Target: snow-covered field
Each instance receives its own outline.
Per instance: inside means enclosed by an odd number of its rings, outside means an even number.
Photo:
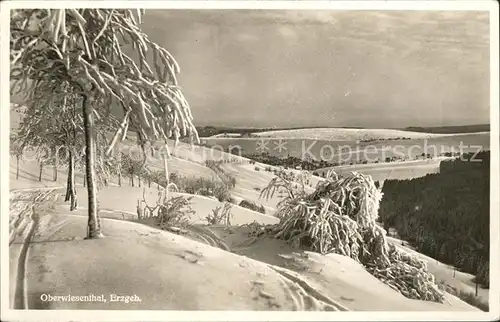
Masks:
[[[267,153],[272,156],[283,158],[291,156],[299,158],[308,157],[313,160],[339,164],[360,163],[365,160],[371,163],[377,161],[382,162],[389,158],[394,157],[414,160],[423,153],[436,157],[448,152],[459,153],[477,152],[479,149],[490,150],[490,132],[451,134],[442,135],[400,131],[394,135],[385,135],[384,131],[392,133],[397,130],[355,130],[360,133],[344,133],[346,135],[324,135],[320,132],[303,130],[305,133],[296,133],[292,135],[281,135],[279,131],[275,131],[273,135],[248,138],[234,138],[230,137],[220,138],[201,138],[202,142],[207,145],[228,151],[230,149],[233,153],[245,155]],[[375,134],[378,139],[373,139],[371,131],[382,131],[383,135]],[[339,129],[343,133],[344,129]]]
[[[357,263],[345,256],[335,255],[323,256],[308,252],[299,252],[280,241],[266,238],[249,239],[244,227],[225,228],[221,227],[208,228],[227,244],[231,251],[227,251],[198,242],[189,238],[130,221],[103,218],[102,226],[107,237],[96,240],[84,240],[87,220],[83,209],[71,214],[65,206],[57,205],[36,213],[37,229],[32,239],[26,269],[20,277],[18,271],[20,263],[17,259],[22,254],[23,240],[22,235],[10,246],[11,260],[10,271],[11,285],[20,279],[26,281],[27,288],[20,293],[11,287],[11,298],[14,302],[16,296],[21,297],[31,309],[109,309],[208,310],[248,310],[393,311],[459,311],[478,312],[474,308],[452,296],[447,294],[447,302],[440,304],[408,299],[370,275]],[[41,295],[47,293],[54,296],[101,294],[106,301],[69,301],[53,302],[43,301]],[[128,302],[112,301],[112,294],[130,296],[136,301]],[[116,204],[109,204],[113,207],[129,207],[116,198]],[[125,197],[131,198],[129,188],[123,188]],[[300,258],[300,265],[288,258]],[[102,195],[104,202],[108,195]],[[236,216],[245,216],[244,212]]]
[[[350,141],[374,139],[375,140],[381,139],[400,138],[421,139],[444,136],[451,136],[456,134],[437,134],[413,132],[407,131],[388,129],[357,129],[335,128],[306,128],[304,129],[282,130],[260,132],[252,133],[256,136],[274,138],[294,138],[320,140],[343,141]]]
[[[279,220],[272,216],[278,199],[259,200],[260,191],[274,175],[264,170],[264,164],[249,165],[247,159],[241,157],[239,162],[223,164],[224,170],[236,176],[238,184],[231,194],[238,201],[245,198],[266,206],[266,215],[234,205],[232,209],[232,227],[205,226],[207,215],[221,203],[213,198],[194,196],[190,205],[196,213],[189,219],[202,231],[208,229],[219,237],[231,251],[218,249],[190,237],[180,236],[135,222],[137,201],[145,194],[147,201],[153,203],[157,196],[157,188],[140,188],[109,186],[98,191],[103,219],[102,225],[106,238],[93,241],[84,241],[86,225],[86,190],[81,186],[82,180],[78,174],[79,210],[70,213],[68,205],[63,203],[62,192],[52,206],[39,211],[38,228],[28,255],[27,271],[21,277],[16,273],[23,241],[22,235],[11,246],[11,285],[20,278],[26,278],[28,287],[24,295],[31,308],[88,309],[159,309],[284,310],[427,311],[463,311],[478,312],[475,308],[450,295],[444,304],[410,300],[390,288],[371,275],[359,264],[346,257],[338,255],[325,256],[293,249],[282,241],[266,238],[249,238],[244,225],[255,221],[262,224],[274,224]],[[214,153],[219,157],[232,157],[222,152],[181,144],[169,162],[172,169],[177,167],[196,176],[206,176],[212,173],[203,165],[203,158]],[[52,182],[52,169],[47,169],[39,183],[37,162],[21,162],[20,180],[15,180],[15,164],[12,158],[10,168],[10,189],[37,187],[63,187],[65,182],[65,169],[60,169],[58,181]],[[48,303],[39,301],[40,293],[52,289],[55,295],[64,295],[71,291],[81,293],[108,294],[110,290],[123,294],[137,294],[143,301],[126,304],[118,302],[72,302]],[[441,263],[428,266],[437,278],[448,282],[453,273],[452,269]],[[458,273],[453,286],[469,291],[471,275]],[[300,264],[288,258],[298,257]],[[89,257],[94,264],[88,266]],[[11,296],[15,297],[15,286]]]
[[[448,158],[437,158],[435,159],[406,161],[385,163],[348,165],[324,168],[316,170],[314,171],[322,176],[326,174],[329,170],[333,170],[339,174],[345,174],[354,171],[371,176],[374,181],[382,181],[391,179],[402,180],[416,178],[430,174],[439,173],[440,167],[440,162]]]

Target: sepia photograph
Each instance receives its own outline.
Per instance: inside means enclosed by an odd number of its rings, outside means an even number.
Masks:
[[[102,1],[6,1],[1,4],[2,25],[1,184],[2,321],[131,320],[407,320],[412,318],[492,320],[499,319],[499,208],[498,3],[490,1],[459,2],[381,1],[350,2],[306,1],[148,1],[122,2]]]

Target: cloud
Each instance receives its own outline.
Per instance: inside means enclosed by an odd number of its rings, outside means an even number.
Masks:
[[[238,41],[243,42],[251,42],[258,41],[258,36],[254,34],[244,32],[242,33],[237,33],[236,36],[235,36]]]
[[[394,127],[410,125],[445,125],[468,120],[472,123],[489,122],[489,29],[488,14],[480,12],[371,11],[198,10],[159,10],[148,11],[143,28],[153,39],[171,51],[181,65],[181,84],[192,106],[195,119],[204,123],[223,123],[241,126],[306,125],[373,126]]]
[[[281,26],[280,25],[277,29],[278,33],[284,38],[292,41],[297,40],[298,36],[296,31],[293,29],[285,25]]]

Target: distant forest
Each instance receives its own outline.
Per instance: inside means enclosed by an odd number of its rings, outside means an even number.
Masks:
[[[237,133],[242,135],[257,132],[270,131],[274,129],[269,128],[269,129],[247,128],[236,128],[224,127],[206,126],[202,126],[200,127],[196,127],[199,136],[202,137],[209,137],[215,135],[226,133]]]
[[[418,132],[429,133],[442,134],[465,133],[487,132],[490,131],[490,124],[481,124],[477,125],[473,125],[453,126],[431,127],[408,127],[401,130],[413,132]]]
[[[380,208],[380,219],[386,230],[390,227],[394,228],[402,239],[407,241],[420,252],[447,264],[453,265],[462,271],[475,275],[477,282],[485,287],[489,287],[489,243],[490,223],[489,219],[490,151],[482,151],[472,160],[473,154],[464,154],[461,159],[441,162],[440,173],[410,180],[386,180],[383,186],[384,195]]]

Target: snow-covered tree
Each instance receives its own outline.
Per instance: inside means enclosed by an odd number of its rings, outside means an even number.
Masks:
[[[103,119],[111,114],[111,107],[119,105],[122,109],[121,122],[107,148],[109,154],[120,137],[124,137],[130,124],[136,132],[139,144],[144,147],[147,142],[153,140],[164,140],[166,145],[168,137],[177,140],[182,136],[187,136],[194,141],[199,141],[189,106],[178,85],[177,76],[180,70],[178,64],[167,50],[150,40],[140,28],[143,10],[127,9],[27,9],[13,10],[11,17],[11,81],[15,92],[25,94],[26,104],[35,104],[34,93],[43,94],[38,88],[54,83],[56,87],[66,83],[68,87],[66,92],[79,96],[83,102],[81,114],[85,136],[85,162],[88,196],[88,239],[102,236],[97,204],[95,119]],[[125,52],[123,46],[128,44],[139,57],[136,61]],[[167,152],[165,156],[165,176],[168,183]],[[59,91],[58,96],[68,95]],[[61,113],[66,113],[65,109],[61,107]]]

